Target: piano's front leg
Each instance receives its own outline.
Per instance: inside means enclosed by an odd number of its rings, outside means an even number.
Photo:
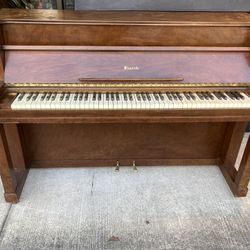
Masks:
[[[22,151],[21,143],[18,130],[17,125],[13,124],[8,124],[2,125],[1,123],[0,128],[0,172],[3,185],[4,189],[4,194],[6,202],[17,203],[21,194],[22,189],[26,179],[28,172],[26,168],[24,159]]]
[[[228,128],[226,131],[224,143],[221,154],[220,163],[219,162],[220,168],[229,186],[234,195],[238,197],[243,197],[247,195],[248,190],[248,186],[250,179],[250,136],[248,139],[247,145],[246,145],[243,156],[241,160],[240,166],[238,170],[235,168],[235,164],[239,151],[240,147],[247,123],[245,122],[236,122],[228,124]]]

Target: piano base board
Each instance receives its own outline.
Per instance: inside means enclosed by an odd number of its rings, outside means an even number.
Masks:
[[[250,147],[249,140],[238,171],[235,168],[235,163],[247,123],[243,122],[205,122],[203,123],[161,123],[147,124],[141,123],[107,124],[5,124],[0,126],[1,137],[0,142],[0,167],[6,201],[14,203],[18,202],[29,168],[70,167],[111,166],[115,167],[118,160],[121,166],[132,166],[134,160],[137,166],[207,165],[219,165],[232,191],[235,196],[246,196],[247,188],[250,178],[250,161],[249,157]],[[15,146],[13,151],[13,142],[17,142]],[[26,169],[22,168],[24,162]]]
[[[119,159],[119,163],[120,167],[132,167],[134,160],[138,168],[139,167],[142,166],[144,167],[155,166],[169,167],[167,166],[203,166],[218,165],[218,159],[136,159],[130,158],[132,159]],[[115,167],[117,163],[117,159],[104,159],[100,160],[45,160],[41,161],[37,160],[29,162],[29,168],[67,168],[90,167]]]

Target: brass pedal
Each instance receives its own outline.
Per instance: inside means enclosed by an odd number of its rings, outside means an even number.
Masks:
[[[134,171],[138,171],[138,169],[136,165],[135,161],[133,161],[133,169]]]
[[[115,171],[119,171],[120,166],[119,161],[117,161]]]

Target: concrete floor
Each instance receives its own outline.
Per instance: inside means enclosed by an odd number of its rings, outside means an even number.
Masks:
[[[235,198],[231,193],[222,175],[217,167],[213,166],[191,167],[140,167],[138,172],[134,172],[131,168],[123,168],[118,172],[114,172],[112,168],[94,168],[31,170],[22,195],[20,203],[13,205],[6,204],[0,195],[0,250],[20,249],[24,250],[57,249],[116,249],[120,250],[147,249],[157,250],[162,249],[235,249],[239,250],[250,249],[250,194],[245,198]]]

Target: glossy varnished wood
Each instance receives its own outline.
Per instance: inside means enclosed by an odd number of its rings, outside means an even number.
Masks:
[[[137,52],[133,51],[129,52],[115,51],[102,51],[98,52],[84,51],[7,51],[6,56],[5,83],[10,83],[69,83],[78,83],[80,78],[86,79],[91,78],[101,78],[112,79],[116,78],[125,79],[131,79],[135,78],[140,79],[183,78],[183,82],[190,83],[245,83],[250,82],[250,69],[249,71],[250,56],[249,52],[231,52],[227,51],[215,52],[188,51],[190,52],[161,51]],[[136,67],[136,70],[125,70],[129,67]]]
[[[0,83],[1,87],[4,81],[4,54],[5,56],[3,49],[4,42],[3,38],[4,40],[3,35],[2,26],[0,26]]]
[[[235,178],[235,182],[237,187],[237,191],[244,196],[247,194],[248,190],[248,184],[250,180],[250,142],[250,138],[248,138],[248,140],[244,154],[242,159],[240,165],[239,169]]]
[[[28,173],[28,170],[24,169],[13,169],[12,160],[8,143],[3,125],[1,125],[0,128],[0,172],[3,185],[4,189],[4,195],[7,202],[16,203],[18,202],[24,184]]]
[[[4,124],[4,128],[8,143],[8,145],[12,161],[13,169],[16,170],[24,171],[26,168],[25,160],[24,158],[23,151],[21,143],[20,134],[18,127],[16,124]]]
[[[6,44],[11,45],[64,45],[119,46],[250,46],[249,39],[249,33],[250,19],[248,14],[244,13],[179,13],[157,12],[88,12],[55,11],[27,10],[1,10],[0,14]],[[44,34],[44,24],[46,24],[46,31]]]
[[[186,123],[152,124],[139,123],[139,124],[107,124],[58,124],[22,125],[22,129],[24,133],[24,146],[28,156],[28,162],[33,166],[47,167],[66,166],[90,166],[109,163],[113,161],[114,166],[117,160],[122,164],[127,164],[131,165],[134,160],[141,164],[153,163],[158,164],[179,162],[183,164],[194,163],[197,159],[197,163],[203,162],[204,163],[216,163],[219,157],[220,148],[223,140],[224,131],[226,126],[225,123],[200,123],[192,124],[193,131],[190,130],[190,124]],[[213,137],[209,136],[213,133]]]

